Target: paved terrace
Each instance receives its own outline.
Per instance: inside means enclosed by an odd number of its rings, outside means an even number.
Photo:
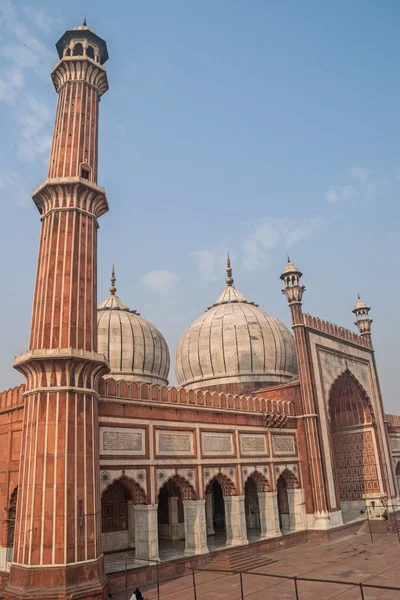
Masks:
[[[400,545],[396,534],[374,534],[374,543],[372,543],[369,534],[353,534],[340,539],[326,542],[314,542],[264,554],[266,560],[272,560],[268,564],[256,568],[246,567],[246,570],[256,571],[256,575],[243,574],[244,600],[296,600],[293,582],[259,575],[263,573],[357,582],[400,587]],[[196,572],[197,600],[205,598],[213,600],[241,600],[239,575],[209,572]],[[298,600],[326,600],[334,598],[340,600],[357,600],[361,598],[360,589],[352,586],[320,583],[298,582]],[[187,576],[160,584],[160,600],[194,600],[192,577],[191,571]],[[364,588],[364,600],[400,600],[400,591]],[[142,588],[145,600],[157,600],[156,586]],[[221,555],[208,568],[229,568]],[[125,600],[125,592],[113,593],[113,600]],[[128,599],[133,590],[129,588]],[[159,575],[162,579],[162,567]]]

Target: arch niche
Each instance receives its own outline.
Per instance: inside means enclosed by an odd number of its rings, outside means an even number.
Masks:
[[[158,534],[159,540],[165,540],[172,541],[185,540],[185,525],[183,501],[188,500],[196,500],[196,494],[192,485],[179,475],[175,475],[164,483],[159,492],[158,501]]]
[[[146,495],[143,489],[133,480],[125,476],[123,476],[110,484],[104,491],[101,499],[102,521],[102,542],[104,552],[120,550],[126,550],[126,549],[135,547],[134,505],[141,504],[146,504]]]
[[[220,534],[226,538],[226,524],[225,497],[236,495],[236,490],[234,484],[226,475],[219,473],[210,480],[206,488],[206,509],[207,535],[211,535]]]
[[[296,528],[295,517],[296,508],[294,504],[296,501],[293,494],[293,490],[300,487],[299,481],[292,471],[286,468],[285,468],[277,480],[277,497],[280,529],[282,533],[286,533]]]
[[[361,385],[348,369],[334,382],[329,395],[329,414],[336,482],[344,522],[360,516],[360,510],[365,510],[366,500],[370,497],[379,497],[380,491],[378,472],[378,462],[376,454],[376,444],[373,415],[368,397]]]
[[[247,530],[252,530],[256,534],[261,534],[260,504],[259,499],[259,493],[270,491],[270,487],[266,478],[262,474],[255,470],[253,473],[249,475],[245,483],[244,489],[245,495],[245,504],[246,522]]]

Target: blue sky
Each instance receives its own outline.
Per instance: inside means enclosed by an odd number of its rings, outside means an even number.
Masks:
[[[400,221],[399,36],[400,3],[394,1],[350,2],[231,0],[120,2],[73,0],[65,3],[0,0],[0,244],[2,260],[2,309],[0,313],[0,390],[23,380],[12,368],[12,358],[27,349],[40,222],[30,195],[45,178],[57,97],[48,74],[57,60],[54,44],[65,30],[81,23],[86,12],[88,24],[107,41],[110,57],[107,66],[111,90],[101,100],[99,183],[105,186],[111,211],[102,218],[99,233],[99,303],[107,294],[112,263],[116,266],[118,293],[123,301],[157,325],[169,342],[172,358],[181,333],[223,291],[225,252],[231,252],[235,283],[242,293],[290,326],[289,311],[278,280],[288,252],[303,274],[305,311],[352,329],[352,309],[358,291],[372,308],[374,340],[386,410],[400,412],[397,389],[399,322],[397,317],[400,282],[397,272]]]

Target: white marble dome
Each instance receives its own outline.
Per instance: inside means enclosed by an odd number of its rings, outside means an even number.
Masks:
[[[98,351],[106,356],[112,371],[106,376],[116,379],[130,381],[139,381],[163,385],[167,384],[170,365],[170,358],[168,346],[161,332],[152,324],[134,310],[130,310],[120,299],[116,294],[114,270],[113,270],[111,293],[103,303],[99,305],[97,313],[98,341]]]
[[[231,384],[247,384],[254,383],[255,388],[287,382],[298,373],[294,339],[292,334],[280,320],[264,312],[255,304],[249,301],[234,287],[230,265],[228,260],[227,277],[227,286],[215,303],[188,328],[181,338],[176,353],[175,368],[178,385],[198,389],[214,388]]]

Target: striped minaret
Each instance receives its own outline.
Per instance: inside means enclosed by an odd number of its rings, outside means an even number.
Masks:
[[[27,377],[13,559],[5,598],[64,598],[103,599],[106,580],[101,549],[98,437],[98,380],[108,369],[103,356],[97,353],[96,309],[97,305],[97,219],[109,209],[103,188],[97,184],[98,148],[98,109],[101,96],[108,89],[107,76],[103,65],[108,57],[106,43],[84,24],[63,34],[56,46],[60,60],[52,72],[54,86],[59,96],[47,180],[34,192],[33,199],[41,215],[42,226],[33,307],[29,351],[16,360],[15,367]]]

